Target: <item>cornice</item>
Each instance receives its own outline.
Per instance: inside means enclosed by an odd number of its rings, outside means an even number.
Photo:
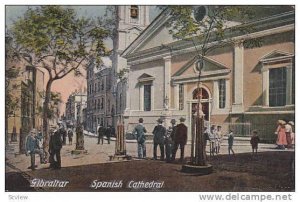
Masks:
[[[248,34],[240,35],[240,33],[236,31],[230,31],[230,28],[227,30],[224,42],[231,40],[238,41],[242,41],[255,38],[277,34],[279,33],[291,31],[295,29],[295,11],[285,13],[265,18],[252,22],[247,23],[233,27],[236,28],[242,26],[253,26],[257,31]],[[162,12],[162,14],[151,24],[140,35],[121,55],[129,61],[139,60],[142,58],[152,57],[156,55],[164,55],[170,51],[168,49],[164,49],[160,46],[141,51],[133,52],[140,47],[148,38],[152,37],[152,34],[168,20],[168,12]],[[192,43],[185,40],[181,40],[167,44],[163,44],[173,48],[172,56],[184,53],[195,52],[195,47]],[[207,46],[212,46],[220,41],[216,42],[212,40]],[[202,43],[198,43],[197,48],[201,47]]]
[[[167,56],[170,54],[169,50],[165,49],[161,49],[160,47],[157,47],[143,51],[131,54],[126,57],[129,64],[139,64],[148,62],[151,57],[152,59],[153,60],[157,60]],[[295,30],[294,24],[290,24],[292,25],[286,25],[284,26],[252,33],[234,37],[233,36],[230,40],[234,41],[245,40],[267,36],[268,36]],[[168,44],[168,45],[174,47],[175,50],[172,52],[172,56],[180,55],[182,54],[196,52],[196,47],[197,49],[201,48],[202,43],[195,46],[194,47],[192,43],[187,45],[186,43],[182,43],[182,41],[179,41]],[[221,41],[214,41],[207,44],[208,47],[211,47],[219,43]],[[228,41],[228,38],[227,40],[223,40],[224,42]]]

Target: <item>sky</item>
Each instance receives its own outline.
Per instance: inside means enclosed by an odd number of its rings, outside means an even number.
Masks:
[[[63,102],[60,108],[61,115],[65,112],[65,104],[70,94],[76,90],[84,89],[86,86],[86,81],[85,77],[75,77],[72,73],[60,80],[56,80],[52,86],[52,91],[60,92],[62,97]],[[29,6],[5,6],[5,17],[6,27],[10,27],[13,23],[15,21],[19,18],[24,15],[25,11],[27,10]],[[99,17],[104,15],[106,6],[95,6],[97,5],[89,6],[80,6],[69,6],[76,10],[79,16],[94,17]],[[150,6],[150,22],[158,15],[160,10],[154,6]],[[107,45],[111,48],[111,41],[107,41]],[[35,5],[30,7],[36,7]],[[46,84],[46,80],[44,83]]]

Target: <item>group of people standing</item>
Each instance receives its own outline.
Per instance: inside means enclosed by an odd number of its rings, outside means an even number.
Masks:
[[[50,167],[48,168],[56,169],[60,169],[61,167],[61,157],[60,152],[63,145],[66,145],[66,137],[68,136],[69,141],[69,145],[72,145],[73,135],[73,130],[71,129],[66,130],[63,126],[62,124],[58,124],[57,128],[51,128],[50,130],[49,143],[49,150],[48,148],[49,155],[49,159]],[[46,157],[46,154],[43,147],[43,140],[44,138],[42,133],[40,129],[37,133],[36,128],[33,128],[27,137],[26,142],[26,155],[30,155],[31,159],[31,165],[27,168],[30,169],[35,170],[37,166],[35,160],[35,156],[37,153],[40,157],[40,163],[43,164],[49,163]]]
[[[277,123],[277,128],[275,133],[277,136],[277,141],[276,141],[278,150],[279,149],[290,149],[293,147],[294,143],[295,135],[293,131],[294,122],[292,121],[287,122],[283,120],[278,120]]]
[[[174,161],[179,146],[181,151],[180,154],[180,161],[184,161],[184,148],[187,142],[187,127],[184,123],[185,119],[180,117],[180,123],[176,125],[176,120],[174,119],[171,120],[171,126],[167,129],[163,125],[163,121],[160,117],[157,121],[157,124],[152,132],[153,134],[153,160],[157,160],[158,156],[157,155],[157,148],[159,145],[160,151],[160,160],[165,160],[168,162]],[[147,131],[143,124],[143,118],[139,118],[139,123],[134,129],[132,133],[135,135],[138,145],[138,158],[146,158],[146,145],[145,147],[146,138],[145,134]]]
[[[43,136],[40,130],[37,132],[38,131],[34,128],[33,128],[28,135],[26,139],[26,146],[25,144],[26,150],[26,154],[27,156],[30,155],[31,163],[31,165],[27,168],[30,169],[35,170],[37,166],[35,163],[35,156],[37,153],[40,157],[40,163],[42,164],[47,163],[46,159],[45,158],[45,154],[42,147],[43,143]]]
[[[204,132],[205,140],[210,142],[210,152],[213,156],[220,153],[221,144],[223,139],[223,135],[221,129],[222,128],[221,126],[211,125],[210,130],[206,127],[204,127]]]
[[[111,125],[110,125],[107,127],[102,126],[99,124],[98,123],[97,129],[98,139],[98,143],[96,144],[100,144],[100,140],[102,145],[103,145],[104,140],[104,136],[106,136],[108,143],[109,144],[110,144],[110,140],[111,136],[115,136],[115,128]]]

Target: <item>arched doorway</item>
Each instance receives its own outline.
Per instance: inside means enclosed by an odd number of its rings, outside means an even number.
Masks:
[[[201,107],[202,105],[202,110],[204,114],[204,119],[205,121],[209,121],[210,115],[209,111],[210,105],[209,107],[210,102],[209,95],[208,91],[204,88],[198,88],[193,91],[193,97],[192,110],[192,114],[194,114],[196,112],[198,104],[198,100],[200,96]]]

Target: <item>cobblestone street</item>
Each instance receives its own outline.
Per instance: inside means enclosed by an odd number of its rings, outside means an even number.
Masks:
[[[126,162],[115,162],[109,161],[109,156],[113,155],[115,142],[113,141],[108,145],[106,139],[103,145],[97,145],[97,137],[85,136],[85,147],[88,151],[88,154],[72,155],[71,151],[75,148],[75,144],[64,146],[61,153],[62,157],[62,170],[57,170],[45,169],[50,165],[46,164],[40,165],[37,157],[37,170],[33,171],[26,168],[30,165],[30,157],[25,155],[18,155],[14,149],[18,146],[11,144],[6,155],[6,176],[12,180],[6,181],[6,189],[13,191],[21,190],[28,191],[33,190],[29,185],[29,181],[36,178],[49,180],[50,179],[68,180],[70,184],[64,188],[44,188],[35,190],[52,191],[290,191],[294,189],[294,183],[291,163],[294,155],[293,150],[274,150],[275,145],[267,144],[260,144],[258,159],[254,160],[251,157],[251,148],[248,141],[237,140],[234,149],[236,153],[236,159],[228,161],[226,140],[224,140],[219,156],[209,157],[209,162],[214,166],[214,170],[213,174],[206,176],[196,176],[185,174],[181,172],[181,165],[179,162],[171,163],[150,160],[152,156],[153,150],[151,141],[147,142],[147,152],[148,160],[137,160],[136,141],[127,141],[127,154],[132,156],[133,160]],[[132,189],[128,187],[128,183],[132,180],[140,180],[165,182],[163,188],[159,189]],[[90,186],[93,180],[111,181],[114,180],[122,180],[123,184],[123,188],[115,189],[101,188],[103,189],[92,189]],[[190,152],[190,145],[187,145],[185,155],[188,156]],[[276,172],[285,172],[286,176],[278,175]],[[21,182],[18,187],[12,185],[17,182]],[[207,184],[207,186],[203,186],[203,182]]]

